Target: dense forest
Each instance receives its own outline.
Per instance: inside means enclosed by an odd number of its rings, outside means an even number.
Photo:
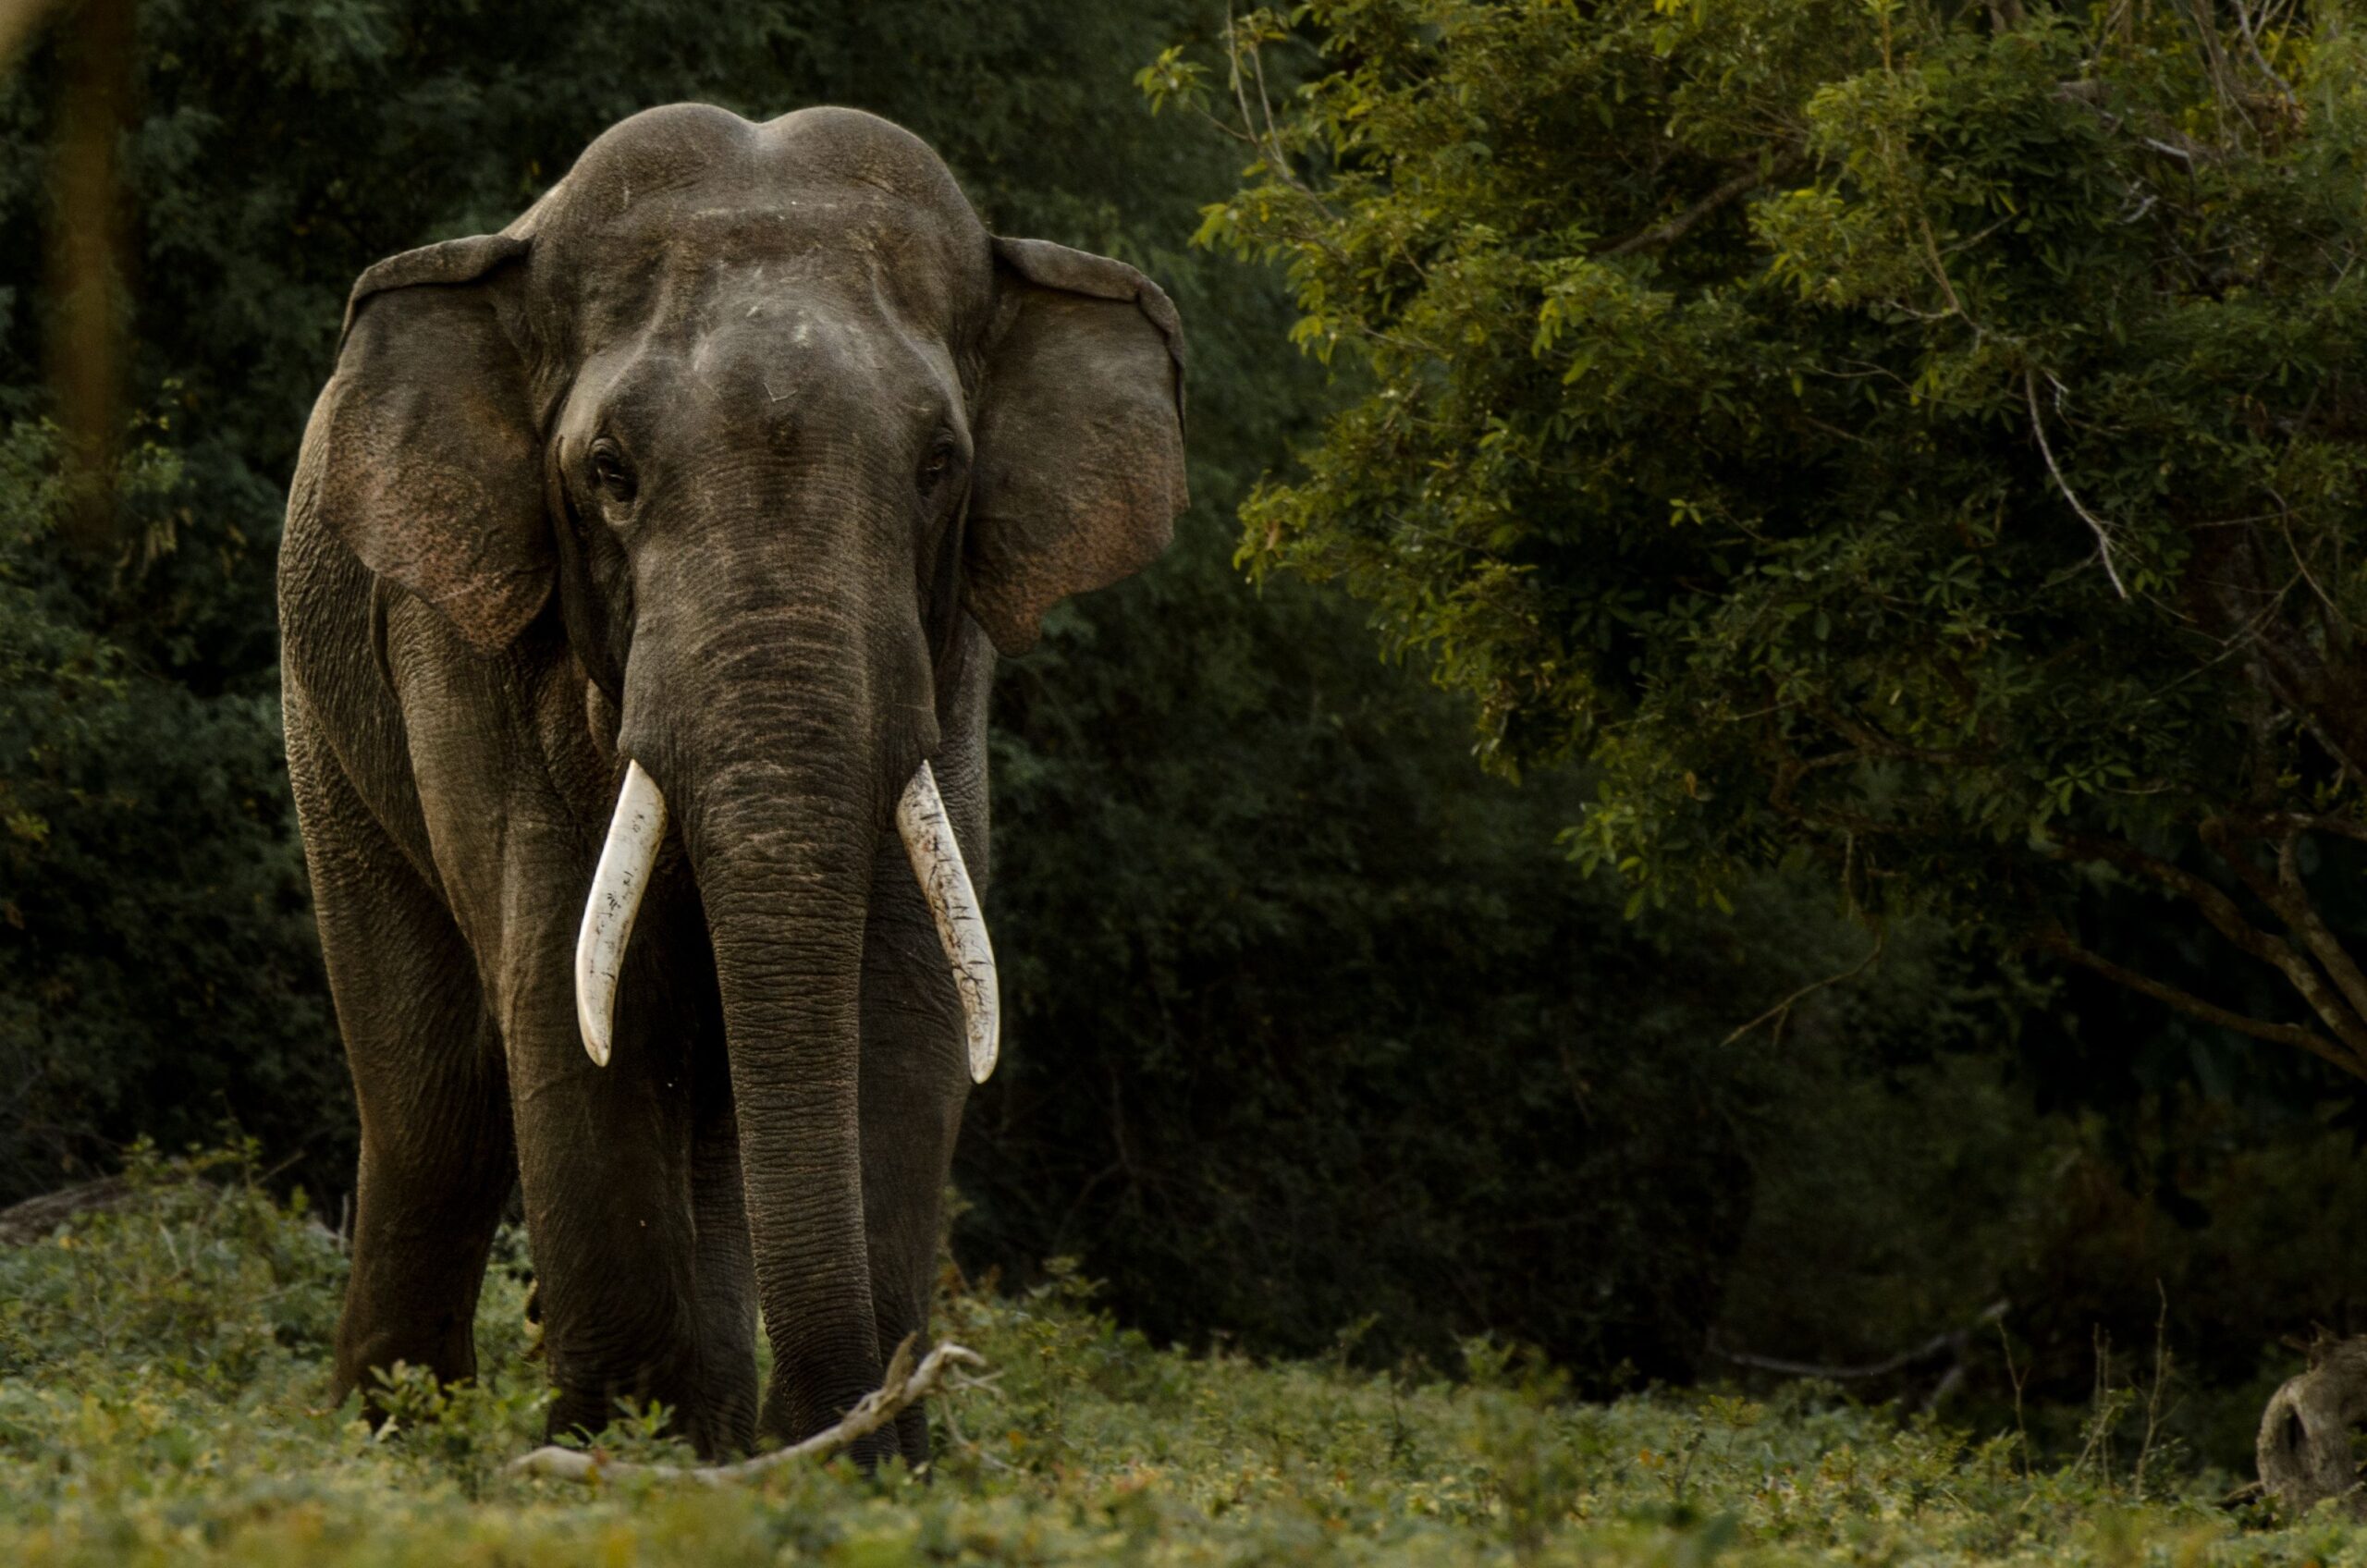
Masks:
[[[2079,778],[2150,778],[2182,748],[2192,799],[2326,770],[2290,722],[2252,759],[2242,715],[2204,703],[2121,748],[2126,715],[2048,696],[2054,727],[1968,768],[1828,770],[1802,822],[1770,823],[1743,782],[1766,763],[1739,728],[1672,740],[1678,716],[1745,710],[1772,680],[1806,692],[1797,710],[1846,733],[1883,683],[1917,694],[1888,721],[1906,757],[1952,755],[2031,683],[2060,680],[2001,659],[1963,717],[1940,667],[1867,606],[1954,570],[1929,535],[1982,526],[2033,556],[1926,597],[1986,646],[2023,648],[2063,626],[2118,616],[2130,653],[2075,668],[2120,702],[2160,683],[2168,633],[2078,570],[2097,542],[2062,518],[2016,532],[2053,495],[2054,453],[2023,447],[2040,372],[1939,341],[1934,283],[1877,213],[1881,182],[1816,188],[1795,165],[1768,244],[1834,283],[1828,315],[1735,322],[1712,299],[1741,258],[1739,209],[1687,230],[1667,299],[1589,296],[1565,229],[1614,239],[1690,207],[1758,130],[1746,108],[1557,97],[1525,51],[1648,75],[1638,61],[1733,53],[1768,99],[1859,67],[1870,34],[1748,6],[1690,31],[1653,6],[1597,37],[1576,7],[1331,5],[1231,32],[1220,8],[769,0],[146,0],[135,8],[117,266],[75,283],[117,314],[125,344],[110,510],[95,546],[54,401],[53,343],[74,299],[55,282],[69,28],[36,34],[0,83],[0,1198],[112,1170],[135,1136],[172,1147],[247,1136],[282,1190],[334,1215],[352,1180],[351,1102],[320,970],[276,710],[275,544],[305,412],[332,364],[343,299],[372,262],[425,240],[498,228],[631,112],[684,98],[758,117],[823,102],[865,107],[934,143],[996,232],[1059,239],[1134,262],[1171,292],[1187,324],[1194,507],[1156,568],[1057,614],[997,680],[990,898],[1009,1013],[1006,1060],[970,1106],[953,1250],[1021,1289],[1052,1276],[1104,1280],[1108,1306],[1155,1341],[1458,1371],[1473,1335],[1531,1345],[1591,1391],[1886,1365],[1854,1386],[1993,1413],[2019,1393],[2084,1400],[2099,1345],[2150,1355],[2158,1322],[2189,1383],[2187,1440],[2230,1463],[2285,1367],[2279,1337],[2366,1327],[2367,1262],[2344,1243],[2367,1214],[2354,1089],[2343,1066],[2239,1027],[2286,1018],[2275,975],[2237,974],[2204,923],[2151,896],[2144,876],[2055,876],[2023,828],[2092,807],[2083,829],[2150,842],[2189,821],[2153,796],[2121,813]],[[2313,417],[2308,387],[2198,433],[2164,410],[2215,395],[2211,368],[2140,386],[2128,363],[2166,335],[2132,300],[2152,263],[2080,215],[2037,209],[1972,302],[2090,381],[2119,375],[2118,421],[2165,446],[2198,440],[2272,488],[2307,465],[2270,447],[2280,421]],[[1673,480],[1649,519],[1572,484],[1543,502],[1506,449],[1559,433],[1606,464],[1703,442],[1734,455],[1688,495],[1698,535],[1755,496],[1896,489],[1901,466],[1956,499],[1890,518],[1859,558],[1784,520],[1767,560],[1669,540]],[[2026,184],[2053,191],[2118,156],[2044,92],[2085,45],[2073,21],[2030,28],[2027,57],[1956,30],[1944,106],[1967,146],[2008,128]],[[1377,203],[1341,149],[1373,135],[1490,235],[1429,298],[1419,267],[1324,273],[1333,258],[1384,251],[1435,265],[1453,238]],[[1539,293],[1587,362],[1306,351],[1328,337],[1464,330]],[[1928,109],[1898,98],[1827,114],[1797,157],[1890,167]],[[2201,482],[2064,442],[2077,493],[2115,518]],[[1420,55],[1465,40],[1461,85],[1508,133],[1484,176],[1460,165],[1484,131],[1440,127]],[[1929,376],[1924,401],[1797,395],[1778,410],[1765,388],[1864,360]],[[2095,300],[2131,318],[2127,343],[2080,337],[2038,274],[2078,232]],[[1735,615],[1725,662],[1674,677],[1679,619]],[[1986,927],[1965,913],[1998,886],[2042,904],[2058,939]],[[1557,682],[1621,689],[1622,745],[1584,734]],[[1944,824],[1879,858],[1846,825],[1871,814]],[[1439,421],[1402,441],[1372,412],[1384,398],[1432,398]],[[1602,655],[1591,677],[1527,635],[1541,615]],[[2336,851],[2309,863],[2330,916],[2358,913]],[[2227,176],[2298,231],[2312,191],[2258,194],[2258,169]],[[2130,573],[2171,571],[2168,546],[2132,530],[2117,541]],[[1429,476],[1470,458],[1468,509],[1429,503]],[[2341,491],[2298,523],[2329,572]],[[1959,238],[2011,181],[1949,190]],[[1281,124],[1227,84],[1262,67]],[[2115,80],[2157,114],[2177,81]],[[1536,537],[1491,533],[1504,514],[1551,515]],[[1543,606],[1489,597],[1522,570]],[[2225,190],[2161,220],[2208,227]],[[1722,598],[1741,579],[1772,585],[1764,604]],[[1547,211],[1563,190],[1600,191],[1578,213]],[[1703,604],[1645,617],[1635,606],[1695,593]]]

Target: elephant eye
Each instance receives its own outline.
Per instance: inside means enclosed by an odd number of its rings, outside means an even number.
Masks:
[[[595,446],[591,459],[591,466],[595,482],[606,496],[619,504],[631,502],[636,491],[636,482],[621,453],[610,443],[603,441]]]
[[[917,477],[922,490],[933,489],[953,468],[959,459],[959,452],[950,437],[940,437],[929,449],[920,467]]]

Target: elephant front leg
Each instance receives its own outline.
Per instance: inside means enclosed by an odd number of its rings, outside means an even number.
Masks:
[[[942,1202],[969,1083],[963,1012],[931,916],[896,845],[877,868],[865,952],[861,1109],[865,1202],[878,1341],[886,1354],[910,1333],[927,1339],[942,1221]],[[925,1413],[915,1404],[897,1418],[898,1448],[911,1464],[922,1464],[931,1452]]]
[[[693,1157],[692,1192],[695,1237],[695,1311],[701,1392],[692,1436],[703,1452],[738,1452],[754,1446],[759,1411],[755,1353],[756,1290],[735,1116],[719,1023],[701,1037],[693,1072],[697,1096]]]
[[[651,950],[663,946],[662,931],[645,931],[628,967],[609,1064],[593,1064],[581,1041],[570,988],[576,900],[554,895],[544,900],[553,913],[525,932],[516,925],[504,1025],[524,1208],[542,1310],[545,1354],[557,1392],[547,1420],[552,1434],[607,1426],[624,1403],[664,1403],[702,1452],[714,1452],[729,1440],[709,1427],[696,1341],[690,1058],[680,1030],[668,1028],[667,1000]]]

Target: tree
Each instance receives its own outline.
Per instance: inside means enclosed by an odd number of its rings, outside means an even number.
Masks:
[[[1370,603],[1386,641],[1476,700],[1481,753],[1506,771],[1579,754],[1600,779],[1566,839],[1578,860],[1625,876],[1634,909],[1685,897],[1724,902],[1748,867],[1814,860],[1870,919],[1930,907],[2006,949],[2047,949],[2196,1017],[2367,1075],[2367,977],[2337,910],[2367,836],[2367,382],[2357,371],[2367,347],[2367,57],[2336,6],[2265,0],[2175,6],[1809,0],[1314,0],[1288,19],[1257,11],[1230,28],[1214,69],[1171,49],[1138,79],[1157,105],[1180,102],[1219,119],[1253,154],[1243,190],[1206,211],[1202,242],[1286,263],[1300,309],[1293,337],[1348,371],[1349,394],[1294,476],[1263,484],[1241,509],[1252,567],[1340,581]],[[2174,979],[2122,962],[2082,896],[2111,884],[2165,896],[2284,988],[2255,1006],[2240,974]]]

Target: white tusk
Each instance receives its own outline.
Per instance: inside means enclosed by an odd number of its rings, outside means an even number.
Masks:
[[[896,814],[897,827],[934,919],[963,1011],[971,1077],[983,1084],[996,1066],[999,1049],[999,1006],[996,966],[982,912],[929,765],[921,764],[899,800]]]
[[[667,806],[661,789],[635,761],[630,763],[598,863],[581,926],[575,958],[575,996],[579,1024],[586,1051],[596,1065],[607,1066],[610,1057],[619,976],[639,909],[667,827]]]

